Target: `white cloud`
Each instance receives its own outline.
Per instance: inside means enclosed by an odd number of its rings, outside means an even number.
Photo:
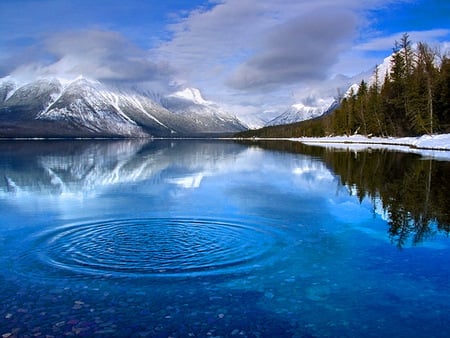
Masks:
[[[62,31],[36,43],[33,52],[9,59],[0,66],[0,74],[6,74],[15,68],[15,75],[40,76],[54,75],[70,77],[82,75],[104,81],[136,83],[149,83],[159,89],[190,86],[198,87],[207,99],[223,103],[232,110],[246,115],[265,112],[281,113],[291,104],[326,96],[335,96],[339,90],[349,84],[349,77],[366,70],[381,62],[376,52],[391,50],[394,41],[400,39],[401,33],[384,37],[379,36],[367,41],[367,34],[375,34],[370,28],[370,10],[413,0],[286,0],[210,0],[206,6],[184,13],[169,25],[162,40],[154,44],[153,50],[145,50],[129,40],[127,36],[109,30],[91,29],[80,31]],[[409,32],[413,41],[429,41],[439,40],[449,34],[449,30],[438,29],[420,32]],[[153,31],[148,31],[148,40],[158,40]],[[146,40],[141,34],[138,39],[130,34],[134,41]],[[145,27],[144,22],[137,22],[133,27]],[[6,61],[8,54],[0,53],[0,58]],[[363,41],[356,46],[354,41]]]
[[[284,23],[273,28],[264,41],[263,49],[256,55],[248,59],[236,69],[229,82],[232,87],[239,89],[261,88],[327,78],[329,68],[335,63],[339,53],[349,47],[352,36],[355,30],[356,22],[355,13],[336,9],[329,12],[318,10],[304,13]]]
[[[450,30],[446,29],[433,29],[435,30],[421,31],[400,32],[387,36],[379,37],[360,44],[354,47],[355,50],[368,51],[382,51],[392,49],[394,46],[395,41],[399,41],[404,33],[408,34],[410,39],[412,42],[425,41],[432,43],[438,41],[439,39],[448,37],[450,34]]]
[[[48,60],[45,64],[41,61],[22,65],[12,73],[18,77],[23,76],[35,77],[44,76],[56,76],[72,78],[79,75],[84,75],[102,81],[127,82],[138,82],[161,81],[168,83],[172,72],[168,64],[162,61],[157,63],[150,60],[147,52],[137,47],[120,34],[115,32],[100,30],[83,30],[85,31],[65,32],[52,35],[45,40],[43,48]]]
[[[210,8],[197,10],[182,18],[170,27],[173,36],[152,52],[155,57],[169,62],[177,71],[177,82],[199,87],[209,99],[226,103],[242,112],[275,110],[279,113],[300,97],[303,90],[309,98],[313,92],[320,96],[318,89],[331,82],[332,88],[325,88],[326,92],[337,94],[337,89],[344,81],[337,84],[333,77],[340,72],[349,75],[350,65],[342,64],[342,54],[350,52],[361,27],[367,24],[362,14],[365,9],[390,3],[396,0],[344,0],[339,2],[328,0],[307,1],[302,0],[225,0]],[[361,65],[362,55],[358,55],[356,65],[368,66],[368,62]],[[356,69],[353,65],[353,74],[366,69]],[[370,68],[376,63],[370,62]]]

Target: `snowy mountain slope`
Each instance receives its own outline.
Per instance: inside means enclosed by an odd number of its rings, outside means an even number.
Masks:
[[[294,104],[282,114],[268,122],[265,126],[270,126],[288,124],[298,122],[315,118],[326,114],[336,108],[338,104],[335,99],[331,98],[326,99],[319,99],[316,105],[306,105],[302,103]]]
[[[302,102],[291,105],[286,111],[271,120],[265,124],[267,126],[280,125],[293,123],[315,118],[331,112],[333,110],[338,107],[339,103],[334,97],[322,96],[324,97],[317,97],[312,100],[308,97]],[[391,66],[392,54],[383,59],[383,62],[377,65],[378,79],[376,79],[375,73],[375,69],[371,69],[367,71],[350,78],[344,78],[342,83],[338,86],[344,94],[343,97],[349,97],[353,91],[353,95],[357,93],[361,82],[363,80],[370,86],[377,80],[380,87],[385,79],[385,75],[391,71]]]
[[[168,95],[167,94],[167,98],[176,98],[200,105],[208,105],[213,104],[213,103],[204,99],[200,91],[196,88],[186,88],[182,90]]]
[[[194,92],[192,97],[183,98],[183,104],[178,111],[168,110],[152,100],[154,94],[147,96],[142,92],[126,89],[114,88],[95,81],[80,77],[71,81],[65,81],[53,78],[37,80],[26,84],[20,84],[9,77],[0,80],[0,136],[15,137],[128,137],[200,135],[214,133],[231,133],[246,129],[239,121],[219,109],[215,109],[213,104],[201,99],[201,94]],[[182,106],[191,107],[185,110]]]
[[[248,128],[249,129],[256,129],[264,127],[268,121],[272,120],[274,115],[276,115],[277,114],[271,111],[263,111],[261,112],[242,114],[239,115],[239,120],[243,122]]]
[[[391,62],[393,55],[392,53],[391,55],[390,55],[383,59],[383,62],[377,65],[372,69],[366,72],[364,77],[363,78],[364,81],[370,86],[374,84],[376,80],[378,81],[378,85],[381,86],[384,82],[386,75],[386,74],[390,74],[392,67]],[[378,79],[376,79],[376,71],[378,74]],[[361,82],[357,83],[358,87],[360,83]]]
[[[217,104],[213,102],[205,100],[198,89],[194,88],[187,88],[185,89],[166,96],[161,101],[162,105],[169,110],[188,118],[190,121],[194,121],[204,129],[213,132],[221,132],[228,130],[242,131],[248,128],[246,125],[234,115],[226,111]],[[208,120],[204,118],[208,116]]]
[[[10,117],[21,117],[34,116],[34,112],[40,112],[45,110],[54,100],[54,98],[59,96],[62,90],[61,83],[55,79],[43,79],[21,86],[10,80],[0,84],[0,92],[8,92],[2,104],[11,108],[6,113],[15,114]]]
[[[121,136],[144,136],[144,133],[134,120],[121,110],[114,99],[105,94],[100,83],[87,80],[83,78],[79,78],[69,84],[63,90],[46,109],[39,112],[36,116],[36,120],[51,121],[62,121],[80,129],[87,129],[95,133],[103,134],[103,133]]]
[[[2,103],[12,95],[17,87],[18,86],[16,82],[9,78],[5,78],[1,84],[0,85],[0,104]]]

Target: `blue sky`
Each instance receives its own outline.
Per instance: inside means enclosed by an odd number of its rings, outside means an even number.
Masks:
[[[208,99],[222,103],[229,109],[242,114],[259,112],[263,110],[283,110],[291,104],[333,94],[337,87],[346,85],[347,78],[371,69],[390,53],[395,40],[399,39],[402,33],[408,32],[413,40],[441,46],[441,51],[449,47],[450,35],[450,1],[400,0],[210,0],[165,0],[120,0],[0,0],[0,78],[9,74],[24,79],[46,76],[74,77],[81,75],[99,80],[136,84],[164,92],[174,91],[183,87],[198,87]]]

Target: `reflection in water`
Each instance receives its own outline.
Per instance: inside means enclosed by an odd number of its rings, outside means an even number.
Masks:
[[[161,141],[133,140],[105,141],[84,141],[0,142],[0,166],[4,179],[0,184],[0,190],[4,193],[37,193],[46,195],[77,194],[97,193],[100,188],[125,183],[139,182],[152,178],[157,179],[165,169],[172,165],[185,166],[194,171],[200,171],[213,172],[216,160],[223,157],[224,153],[235,153],[241,151],[237,145],[229,144],[225,147],[213,147],[211,143],[199,142],[172,142],[167,148],[167,142]],[[201,175],[174,178],[172,182],[185,186],[191,184],[198,185]],[[208,161],[204,162],[205,155]]]
[[[236,158],[245,148],[233,143],[223,143],[217,148],[217,142],[192,141],[188,142],[172,141],[168,147],[166,141],[130,140],[117,141],[75,142],[69,141],[47,142],[0,142],[0,152],[2,156],[0,163],[3,179],[0,183],[0,194],[21,193],[48,195],[80,196],[97,194],[103,189],[120,184],[160,180],[181,188],[198,188],[205,177],[217,175],[224,170],[230,170]],[[312,159],[291,170],[294,175],[301,176],[306,182],[310,177],[312,186],[324,178],[331,180],[337,175],[342,186],[346,187],[350,194],[356,195],[360,201],[367,197],[372,200],[375,208],[381,208],[389,223],[389,236],[401,248],[412,238],[412,244],[418,244],[437,231],[450,232],[450,194],[450,161],[423,160],[417,155],[380,150],[356,152],[327,150],[323,148],[306,146],[296,142],[261,141],[248,143],[268,149],[282,150],[305,155]],[[177,167],[184,168],[183,174],[177,174]]]
[[[187,140],[105,140],[101,141],[78,141],[0,142],[0,335],[12,336],[185,337],[312,337],[369,336],[378,337],[445,336],[449,329],[447,316],[450,293],[448,281],[450,275],[448,229],[448,163],[422,160],[418,156],[381,151],[362,153],[332,152],[295,143],[276,142],[241,144],[229,141]],[[406,245],[411,237],[416,246]],[[404,248],[399,251],[389,240]]]
[[[0,151],[2,155],[2,160],[0,164],[4,178],[0,188],[4,192],[12,192],[16,193],[27,192],[44,194],[87,193],[103,185],[116,183],[123,180],[128,181],[140,178],[136,176],[137,167],[144,166],[139,174],[145,177],[148,173],[145,169],[146,163],[133,163],[137,153],[144,145],[144,141],[88,142],[80,142],[60,141],[54,142],[45,141],[41,142],[6,142],[0,143]]]
[[[261,141],[256,144],[268,149],[276,149],[315,156],[321,159],[340,179],[341,184],[347,187],[350,194],[356,195],[360,201],[367,197],[373,201],[375,209],[378,205],[380,200],[383,211],[388,219],[390,238],[400,247],[404,246],[411,237],[413,245],[420,243],[438,231],[448,234],[450,230],[450,194],[450,161],[435,161],[431,159],[422,159],[419,155],[382,150],[354,152],[350,151],[337,151],[329,150],[319,147],[309,147],[297,142],[279,142]]]
[[[450,162],[444,161],[423,160],[414,155],[382,151],[373,153],[365,152],[353,154],[348,152],[330,152],[326,154],[324,160],[341,178],[342,183],[348,186],[356,188],[356,193],[360,200],[367,196],[374,200],[380,197],[384,211],[388,214],[390,228],[389,233],[393,241],[400,247],[404,246],[411,236],[413,244],[418,244],[430,236],[437,230],[447,233],[450,231],[450,197],[448,193],[450,189]]]

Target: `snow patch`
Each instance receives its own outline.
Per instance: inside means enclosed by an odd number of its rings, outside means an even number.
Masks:
[[[356,150],[377,149],[391,149],[393,150],[417,153],[423,156],[433,158],[439,160],[445,160],[450,161],[450,134],[437,134],[435,135],[425,135],[418,137],[406,137],[400,138],[390,137],[386,138],[380,137],[369,137],[361,135],[343,136],[336,136],[317,138],[310,137],[294,138],[289,140],[298,141],[308,145],[313,145],[329,147],[336,149]]]
[[[172,94],[168,95],[168,97],[172,97],[179,98],[193,102],[200,105],[205,105],[212,104],[212,102],[208,101],[203,98],[201,93],[199,89],[193,88],[186,88],[183,90],[179,91]]]
[[[304,121],[318,117],[324,114],[329,111],[332,107],[336,105],[336,102],[334,98],[330,97],[331,98],[319,98],[314,100],[313,104],[302,103],[304,102],[294,104],[285,112],[277,117],[269,121],[265,126],[270,126],[287,124]]]

